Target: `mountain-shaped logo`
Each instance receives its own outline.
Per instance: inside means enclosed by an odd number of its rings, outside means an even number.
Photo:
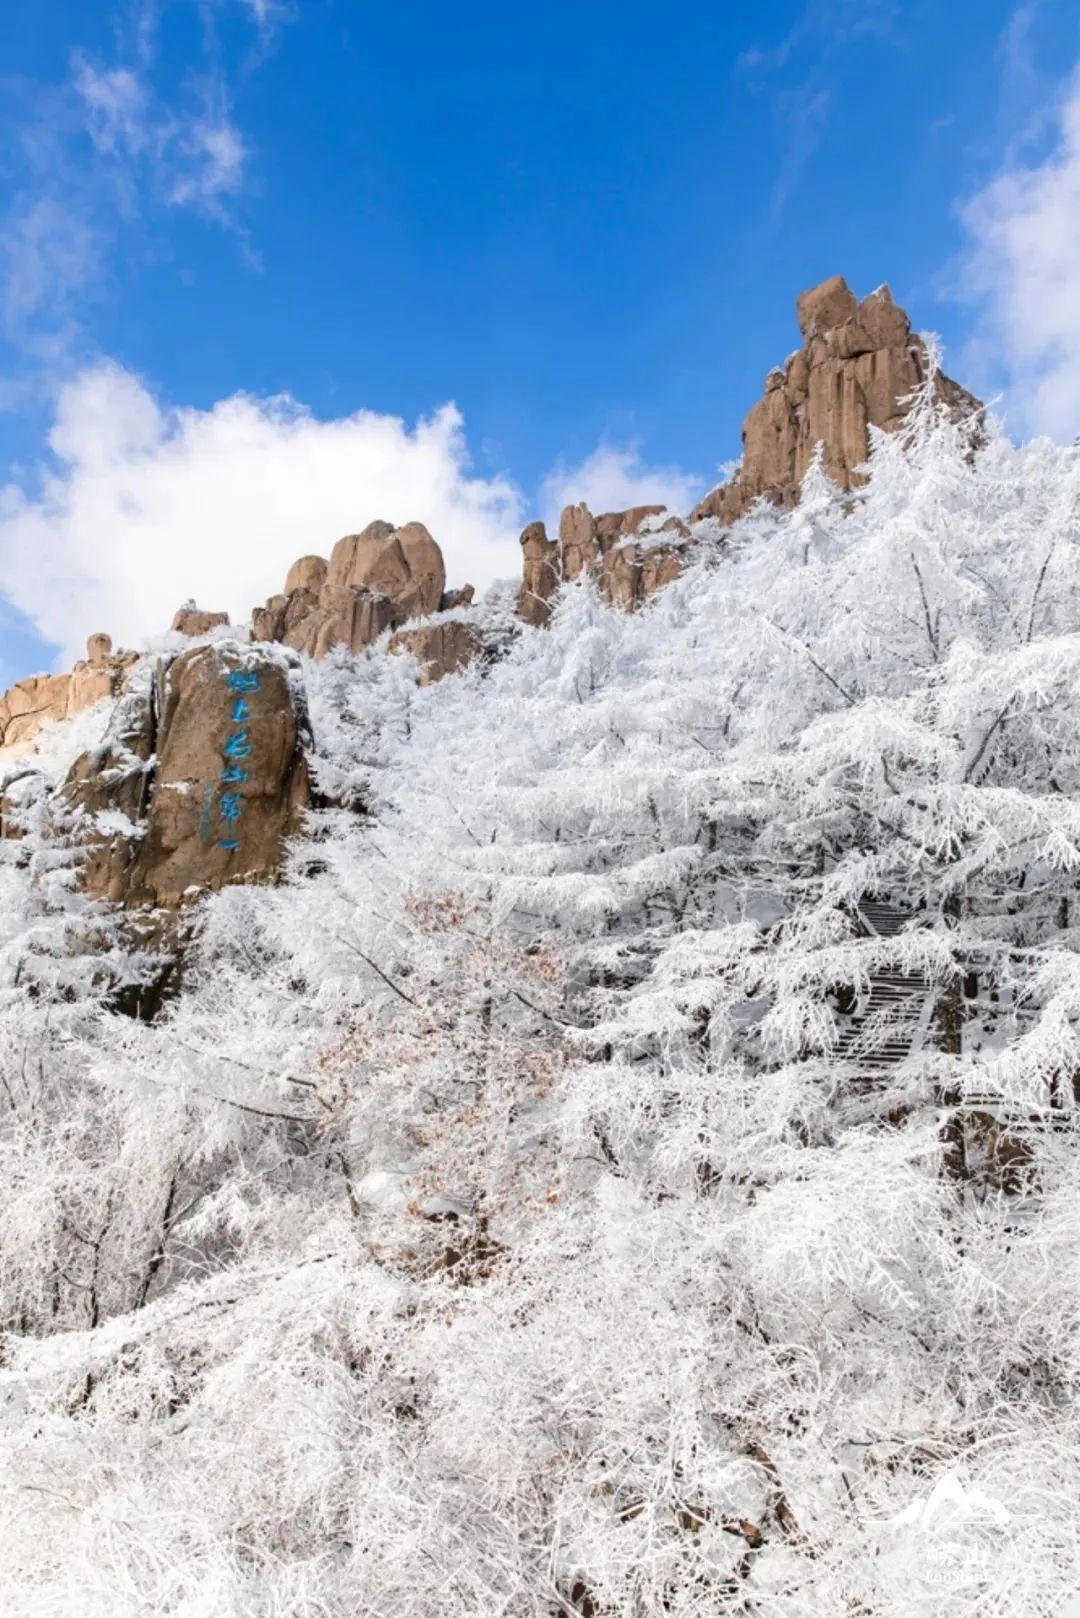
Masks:
[[[954,1473],[947,1473],[936,1484],[928,1496],[913,1501],[899,1514],[883,1520],[893,1526],[913,1526],[928,1530],[938,1530],[964,1525],[1003,1526],[1012,1520],[1010,1512],[1002,1502],[973,1488],[966,1489]]]

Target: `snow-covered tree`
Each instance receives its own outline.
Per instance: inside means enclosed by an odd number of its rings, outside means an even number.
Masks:
[[[4,886],[2,1515],[7,1609],[20,1614],[430,1618],[712,1618],[718,1614],[1065,1614],[1077,1587],[1080,1214],[1075,1194],[1080,828],[1080,452],[1040,442],[1017,449],[990,424],[940,416],[927,387],[900,435],[875,438],[866,487],[841,495],[814,464],[794,513],[760,505],[719,544],[704,528],[691,566],[634,617],[604,607],[587,581],[564,589],[548,629],[499,636],[499,656],[424,689],[406,657],[334,657],[305,669],[321,797],[279,887],[227,889],[202,905],[181,992],[149,1022],[127,1015],[115,986],[137,972],[107,911],[78,897],[68,853],[25,813],[23,837],[0,845]]]

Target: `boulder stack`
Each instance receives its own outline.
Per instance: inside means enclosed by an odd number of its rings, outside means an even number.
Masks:
[[[173,632],[177,632],[192,638],[205,635],[215,628],[229,626],[229,613],[206,611],[198,608],[194,600],[189,600],[178,609],[172,621],[171,628]]]
[[[314,555],[304,556],[290,567],[282,594],[272,597],[251,616],[255,641],[275,641],[321,659],[336,645],[358,653],[386,631],[472,601],[471,587],[446,595],[444,562],[440,548],[423,524],[413,521],[398,527],[378,519],[358,533],[344,536],[333,548],[329,561]]]

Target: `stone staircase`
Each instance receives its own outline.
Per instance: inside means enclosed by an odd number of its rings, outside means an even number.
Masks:
[[[833,1052],[834,1060],[851,1066],[861,1087],[870,1087],[883,1080],[888,1071],[921,1048],[934,1006],[931,984],[923,972],[884,967],[871,975],[869,990],[843,1028]],[[859,920],[866,935],[885,938],[897,936],[912,919],[912,911],[881,897],[865,897],[859,904]]]
[[[924,972],[885,968],[871,974],[869,991],[846,1021],[833,1052],[833,1059],[846,1065],[856,1088],[865,1094],[883,1086],[890,1070],[921,1049],[929,1031],[936,997],[931,983]],[[1080,1110],[1073,1104],[1020,1109],[1003,1104],[1001,1098],[970,1093],[964,1098],[963,1111],[989,1117],[1015,1134],[1035,1131],[1074,1132],[1080,1127]],[[859,903],[858,912],[862,929],[868,936],[887,938],[898,936],[913,919],[913,911],[884,898],[867,896]]]

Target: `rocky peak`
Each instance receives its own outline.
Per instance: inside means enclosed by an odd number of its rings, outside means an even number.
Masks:
[[[859,302],[842,276],[833,276],[799,295],[795,310],[804,345],[766,375],[763,396],[747,415],[743,429],[744,456],[736,478],[714,490],[689,514],[690,525],[708,519],[727,527],[762,496],[785,508],[797,503],[802,480],[819,443],[826,472],[843,490],[855,487],[869,452],[869,428],[894,431],[904,423],[905,398],[927,377],[926,347],[884,284]],[[543,523],[529,523],[520,536],[523,572],[517,612],[527,624],[546,623],[551,599],[561,581],[593,576],[604,598],[631,610],[682,570],[691,536],[688,524],[652,505],[595,517],[583,503],[563,509],[557,538],[549,539]],[[982,408],[973,396],[938,372],[934,382],[941,400],[950,408],[966,414]]]
[[[286,577],[284,591],[253,612],[252,629],[254,640],[275,641],[321,659],[337,644],[357,653],[385,632],[471,600],[471,586],[446,596],[446,573],[441,549],[423,524],[413,521],[399,527],[379,518],[357,533],[344,536],[334,545],[328,562],[318,555],[308,555],[295,562]]]
[[[884,284],[859,302],[842,277],[835,275],[799,295],[795,309],[804,344],[766,378],[764,395],[747,415],[743,428],[743,460],[736,478],[712,491],[691,515],[691,520],[708,516],[731,524],[762,496],[786,508],[797,503],[800,485],[817,445],[821,445],[826,473],[844,489],[854,487],[869,451],[869,427],[893,432],[903,424],[904,398],[927,377],[926,347]],[[979,401],[939,372],[935,384],[943,402],[962,413],[978,411]]]

